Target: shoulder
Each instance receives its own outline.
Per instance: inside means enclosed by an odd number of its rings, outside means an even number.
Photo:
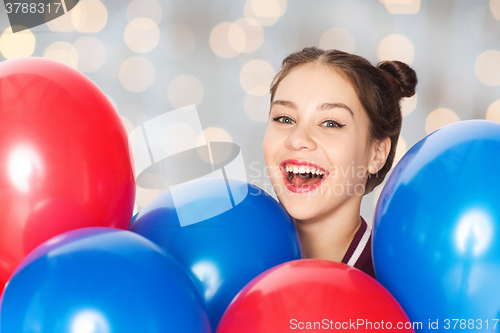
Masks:
[[[342,261],[342,262],[359,269],[366,273],[375,278],[375,275],[373,265],[371,249],[371,228],[361,216],[362,222],[351,243]]]

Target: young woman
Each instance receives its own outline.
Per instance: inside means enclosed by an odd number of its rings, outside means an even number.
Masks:
[[[268,174],[279,201],[292,217],[301,239],[304,258],[320,258],[349,264],[375,277],[371,256],[371,229],[360,215],[361,198],[380,184],[392,166],[402,121],[400,98],[413,96],[417,82],[416,73],[407,65],[398,61],[385,61],[375,67],[362,57],[336,50],[327,51],[312,47],[292,54],[285,58],[281,69],[271,85],[271,102],[270,117],[263,145],[263,150]]]

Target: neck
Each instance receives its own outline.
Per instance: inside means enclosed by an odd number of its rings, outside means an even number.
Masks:
[[[339,262],[341,262],[348,248],[361,224],[360,211],[361,197],[352,197],[336,210],[325,216],[320,216],[313,219],[305,220],[301,220],[293,219],[295,225],[298,232],[302,247],[304,258],[311,258],[324,259]]]

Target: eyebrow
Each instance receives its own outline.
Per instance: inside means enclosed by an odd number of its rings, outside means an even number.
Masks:
[[[342,108],[350,112],[354,118],[354,114],[352,110],[346,105],[342,103],[325,103],[317,107],[319,111],[332,109],[335,108]],[[296,110],[298,109],[296,105],[293,102],[284,100],[277,100],[272,103],[272,105],[281,105]]]

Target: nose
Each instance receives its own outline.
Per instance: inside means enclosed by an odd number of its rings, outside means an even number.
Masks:
[[[289,136],[285,142],[286,149],[289,149],[298,151],[303,150],[315,150],[317,146],[316,143],[308,132],[306,128],[301,128],[297,127]]]

